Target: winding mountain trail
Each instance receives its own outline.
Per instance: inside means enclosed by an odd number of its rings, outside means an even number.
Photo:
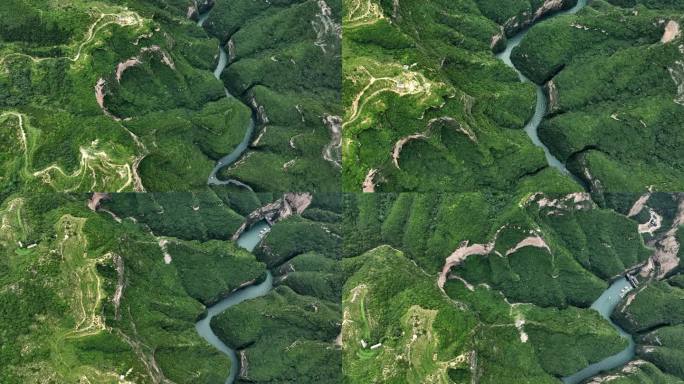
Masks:
[[[60,292],[73,316],[73,324],[67,327],[59,328],[50,337],[46,343],[49,347],[52,360],[59,368],[59,372],[68,372],[72,378],[71,382],[87,383],[109,383],[113,382],[130,383],[126,378],[130,371],[124,374],[112,368],[76,363],[69,357],[74,352],[69,349],[67,340],[80,339],[111,331],[111,327],[107,326],[102,308],[109,295],[105,292],[103,279],[98,272],[97,266],[115,259],[115,255],[110,252],[97,256],[89,247],[89,239],[85,232],[87,218],[65,214],[59,218],[56,224],[56,246],[53,253],[60,259],[61,268],[65,270],[66,281],[54,288]],[[39,244],[40,252],[48,252],[47,248]]]
[[[70,173],[57,164],[53,164],[36,171],[31,170],[31,160],[30,156],[37,139],[28,137],[28,130],[35,136],[41,131],[27,127],[26,121],[30,117],[21,113],[13,111],[1,113],[0,118],[14,117],[18,120],[21,144],[24,152],[24,162],[23,171],[26,178],[39,177],[43,182],[52,186],[58,191],[67,192],[78,190],[84,186],[87,190],[102,189],[115,190],[119,192],[132,188],[137,191],[145,191],[137,171],[137,166],[146,154],[146,150],[138,138],[124,127],[132,137],[138,146],[142,146],[144,154],[134,158],[132,165],[124,160],[114,160],[111,155],[104,150],[97,148],[95,142],[79,147],[80,160],[78,169]],[[12,52],[0,57],[0,68],[4,65],[9,57],[28,57],[34,64],[50,60],[67,60],[73,63],[77,62],[87,55],[86,47],[95,40],[99,32],[111,25],[118,25],[122,27],[135,26],[139,28],[143,26],[145,21],[138,13],[124,9],[117,13],[105,12],[95,9],[97,13],[96,18],[88,28],[82,41],[69,44],[68,49],[74,51],[73,56],[35,57],[24,53]],[[109,148],[110,153],[114,148]]]
[[[367,83],[355,96],[353,100],[345,122],[341,125],[344,127],[354,123],[360,116],[364,106],[374,99],[374,97],[385,92],[393,92],[399,96],[414,95],[424,93],[429,95],[433,85],[425,76],[418,72],[412,71],[404,71],[400,65],[376,62],[374,64],[385,69],[394,69],[396,73],[392,76],[375,77],[365,66],[359,66],[358,71],[366,74],[366,78],[361,79]]]
[[[120,13],[105,13],[101,12],[98,18],[89,28],[85,38],[78,46],[75,56],[71,57],[67,56],[51,57],[36,57],[22,53],[10,53],[0,58],[0,66],[2,66],[7,58],[12,57],[26,57],[35,63],[38,63],[46,60],[65,59],[75,63],[80,59],[83,52],[83,48],[94,39],[97,33],[108,25],[117,24],[123,27],[136,25],[141,26],[143,25],[143,18],[135,12],[127,11],[127,10]],[[101,22],[107,17],[113,18],[102,23]]]
[[[72,192],[81,190],[82,185],[90,180],[90,186],[85,189],[93,191],[109,186],[108,182],[111,178],[118,179],[122,182],[116,190],[116,192],[123,192],[134,184],[134,177],[131,165],[127,163],[121,164],[114,162],[106,152],[92,147],[79,147],[80,157],[79,168],[70,174],[68,173],[58,165],[51,165],[41,170],[33,172],[33,177],[40,177],[47,184],[51,185],[57,190],[64,192]],[[61,188],[58,178],[65,180],[74,180],[70,187]],[[102,182],[102,186],[98,187],[99,182]],[[101,175],[98,179],[98,174]]]
[[[112,188],[118,192],[125,191],[132,186],[136,189],[143,187],[136,170],[137,164],[132,165],[125,161],[114,160],[105,150],[98,148],[98,142],[93,142],[88,146],[79,147],[80,160],[78,169],[69,173],[56,163],[39,170],[33,171],[29,154],[33,150],[29,148],[29,144],[35,142],[35,138],[31,139],[26,132],[30,129],[25,121],[30,117],[15,111],[10,111],[0,114],[0,121],[8,117],[17,119],[19,131],[19,138],[24,154],[23,172],[25,177],[30,178],[34,177],[39,178],[45,183],[62,192],[70,192],[80,190],[85,185],[87,190],[92,190]],[[34,127],[33,131],[34,135],[37,131]]]
[[[96,33],[108,25],[113,24],[117,24],[121,26],[143,25],[143,20],[137,13],[129,11],[125,11],[119,14],[101,13],[97,21],[93,23],[89,29],[87,37],[79,46],[76,55],[72,58],[66,58],[74,63],[80,58],[83,47],[90,42],[94,38]],[[108,21],[97,27],[97,26],[104,18],[109,16],[114,17],[114,20]]]

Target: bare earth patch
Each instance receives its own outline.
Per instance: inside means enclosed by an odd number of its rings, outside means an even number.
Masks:
[[[649,209],[650,216],[649,219],[646,223],[642,223],[638,225],[638,229],[639,233],[648,233],[652,235],[656,231],[661,227],[662,217],[652,209]]]
[[[393,162],[397,169],[400,169],[399,163],[399,159],[401,151],[404,145],[408,142],[412,140],[421,139],[425,139],[428,137],[423,134],[414,134],[408,136],[401,139],[395,143],[392,155]]]
[[[366,193],[371,193],[375,192],[375,183],[374,178],[376,175],[378,171],[377,169],[371,169],[367,174],[363,183],[362,187],[362,191]]]
[[[656,251],[649,259],[641,269],[639,273],[643,277],[650,276],[656,269],[658,265],[658,274],[656,278],[661,279],[671,271],[677,268],[680,261],[678,256],[680,247],[680,244],[677,238],[677,233],[680,226],[684,224],[684,198],[680,196],[679,201],[677,215],[673,221],[672,225],[664,235],[664,237],[655,244]],[[647,224],[654,220],[653,215]]]
[[[628,215],[627,213],[627,217],[632,217],[638,215],[641,211],[650,198],[650,193],[646,193],[638,198],[637,200],[630,209]]]
[[[341,146],[342,124],[342,117],[331,115],[325,115],[323,120],[330,133],[331,141],[324,147],[323,154],[323,159],[333,164],[336,168],[341,168]],[[291,138],[290,145],[294,146]]]
[[[512,248],[507,250],[505,254],[507,256],[517,251],[521,248],[529,246],[546,249],[550,253],[550,249],[544,240],[540,236],[536,235],[534,236],[530,236],[520,241],[516,246]]]
[[[665,27],[664,33],[661,39],[661,43],[668,43],[680,36],[681,34],[680,28],[678,23],[672,20],[670,20]]]
[[[109,198],[109,195],[106,193],[102,193],[96,192],[92,195],[91,199],[88,200],[87,204],[89,209],[96,212],[99,207],[101,201]]]
[[[469,255],[484,255],[489,253],[494,249],[495,241],[485,244],[477,244],[469,245],[467,240],[465,241],[447,258],[438,279],[438,285],[442,290],[445,283],[449,272],[451,268],[463,262]]]

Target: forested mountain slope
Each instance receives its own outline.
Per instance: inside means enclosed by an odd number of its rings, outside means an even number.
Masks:
[[[348,382],[519,383],[554,383],[628,347],[626,342],[608,321],[589,307],[613,281],[629,271],[639,282],[639,287],[624,296],[616,319],[621,325],[633,318],[639,325],[624,325],[637,341],[637,357],[606,375],[627,382],[681,383],[684,379],[677,344],[681,309],[678,287],[683,265],[679,249],[683,208],[681,196],[668,194],[638,195],[613,194],[600,206],[587,194],[556,195],[528,194],[514,196],[475,194],[403,194],[347,195],[345,202],[345,263],[349,277],[343,289],[343,370]],[[674,325],[654,331],[653,326]],[[661,332],[660,344],[652,343]]]
[[[337,190],[339,171],[339,72],[339,5],[322,1],[258,3],[251,1],[201,1],[170,0],[46,1],[11,0],[0,3],[0,145],[1,189],[8,192],[22,185],[33,191],[154,191],[199,189],[206,184],[217,162],[241,144],[248,149],[220,170],[220,178],[231,178],[255,190]],[[230,37],[228,68],[216,78],[211,74],[220,62],[219,45],[227,44]],[[198,10],[211,13],[204,29],[197,24]],[[238,8],[254,17],[234,19]],[[266,73],[272,74],[270,79],[254,76]],[[281,26],[275,30],[263,27],[272,24]]]

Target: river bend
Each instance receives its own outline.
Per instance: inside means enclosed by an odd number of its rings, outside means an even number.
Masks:
[[[229,357],[231,362],[231,367],[225,384],[232,384],[237,377],[240,367],[240,363],[236,351],[229,347],[219,339],[213,331],[210,326],[211,319],[215,316],[220,314],[229,308],[244,301],[252,299],[266,295],[272,288],[273,279],[271,273],[267,270],[267,275],[265,280],[258,284],[253,284],[235,291],[207,309],[207,316],[200,320],[196,324],[196,330],[206,341]],[[237,245],[251,252],[261,241],[266,235],[270,228],[266,222],[262,221],[255,224],[250,228],[242,233],[237,241]]]
[[[231,152],[219,159],[208,178],[207,185],[226,185],[231,184],[246,188],[251,190],[251,187],[237,180],[220,180],[217,176],[218,172],[223,168],[233,163],[241,157],[248,147],[256,126],[256,112],[251,108],[252,114],[248,124],[242,141]],[[219,42],[219,60],[213,74],[216,79],[221,81],[221,75],[228,63],[228,55],[223,45]],[[202,28],[209,15],[210,9],[199,15],[198,24]],[[226,97],[233,97],[225,86],[224,88]]]
[[[592,304],[591,308],[597,311],[614,326],[620,335],[628,340],[628,347],[616,354],[590,365],[573,375],[561,378],[564,384],[577,384],[604,371],[610,370],[621,366],[630,361],[635,355],[635,346],[632,336],[615,324],[610,318],[612,312],[626,292],[631,289],[630,283],[624,277],[617,280]],[[548,165],[557,169],[562,173],[572,177],[582,185],[585,184],[568,170],[565,164],[553,155],[548,148],[539,138],[538,129],[548,109],[548,101],[543,87],[528,80],[515,66],[511,60],[511,54],[514,48],[518,46],[529,31],[529,27],[507,40],[505,50],[497,55],[505,64],[515,70],[522,82],[530,82],[536,86],[536,104],[533,117],[529,120],[524,129],[534,144],[543,149]],[[576,13],[587,5],[588,0],[578,0],[577,4],[568,10],[557,13],[553,16]]]
[[[562,173],[570,176],[577,180],[579,180],[566,168],[565,164],[553,155],[548,148],[540,139],[538,133],[538,129],[547,111],[548,103],[543,87],[536,84],[530,81],[515,67],[511,60],[511,54],[514,48],[519,45],[531,28],[527,28],[507,40],[505,50],[495,56],[500,59],[508,66],[515,70],[522,82],[529,82],[535,85],[536,89],[536,104],[533,117],[529,120],[524,129],[532,141],[534,145],[543,149],[548,165],[557,169]],[[587,5],[587,0],[578,0],[578,3],[570,9],[555,14],[554,17],[559,15],[568,14],[573,14],[577,12]]]

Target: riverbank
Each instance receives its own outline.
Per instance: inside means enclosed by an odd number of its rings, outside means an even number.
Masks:
[[[563,174],[570,176],[577,182],[584,187],[586,187],[584,182],[569,171],[564,163],[554,156],[546,145],[539,139],[538,129],[543,119],[547,112],[549,103],[547,98],[547,94],[543,87],[536,84],[527,78],[516,68],[511,59],[512,52],[522,41],[534,24],[532,24],[527,28],[523,29],[514,36],[506,40],[505,49],[495,56],[503,61],[506,65],[515,71],[522,82],[529,82],[535,85],[536,91],[536,103],[534,113],[523,129],[530,138],[535,146],[542,148],[549,166],[557,169]],[[573,14],[577,12],[587,5],[587,0],[579,0],[575,6],[567,10],[558,12],[551,17],[569,14]]]
[[[629,362],[635,355],[635,344],[632,336],[619,327],[610,319],[610,315],[626,292],[633,288],[627,279],[623,277],[613,282],[607,290],[592,304],[591,308],[599,312],[601,316],[608,320],[623,338],[628,339],[628,347],[616,354],[591,365],[572,375],[562,378],[564,384],[576,384],[601,372],[616,368]],[[542,86],[535,84],[537,99],[534,115],[527,124],[524,129],[534,144],[543,150],[548,163],[552,167],[569,176],[586,188],[585,183],[567,169],[566,165],[553,155],[548,148],[539,138],[538,130],[541,123],[548,110],[549,102],[547,93]],[[506,42],[505,49],[497,55],[505,64],[515,70],[522,82],[532,82],[523,75],[515,66],[511,60],[511,53],[522,41],[529,30],[529,28],[520,32]],[[568,10],[559,12],[555,15],[574,14],[587,5],[587,0],[580,0],[575,6]]]
[[[218,338],[211,328],[210,324],[213,317],[220,314],[229,308],[242,302],[247,300],[266,295],[273,287],[273,279],[270,271],[266,271],[266,278],[261,282],[257,284],[248,285],[231,293],[215,304],[207,308],[206,316],[197,322],[195,327],[199,335],[203,337],[206,341],[229,357],[231,362],[231,366],[226,380],[226,384],[231,384],[235,381],[240,369],[240,363],[236,351],[230,348]],[[242,233],[237,241],[239,246],[251,252],[263,239],[267,234],[270,229],[267,223],[263,221],[255,224],[247,230]]]
[[[610,317],[616,307],[625,294],[634,288],[624,276],[611,284],[609,288],[594,302],[590,308],[595,310],[613,326],[618,332],[620,336],[628,340],[628,346],[620,352],[588,366],[573,375],[562,378],[563,384],[577,384],[604,371],[610,370],[628,363],[635,355],[635,343],[633,337],[612,321]]]
[[[217,176],[220,170],[232,164],[242,156],[248,147],[255,130],[256,124],[256,112],[249,105],[245,104],[252,112],[251,117],[245,132],[243,139],[231,152],[219,159],[209,176],[207,182],[208,185],[234,185],[245,188],[251,191],[252,189],[250,186],[237,180],[220,180]],[[221,41],[219,43],[219,57],[216,68],[212,73],[217,80],[222,81],[221,76],[228,63],[228,55]],[[210,6],[206,7],[199,17],[197,22],[198,26],[203,27],[214,4],[212,2]],[[224,89],[226,97],[230,98],[234,97],[225,86]]]

